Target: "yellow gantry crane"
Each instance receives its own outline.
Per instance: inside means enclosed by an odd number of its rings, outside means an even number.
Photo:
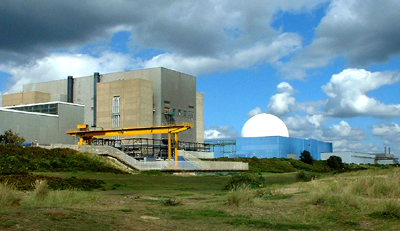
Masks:
[[[135,135],[158,134],[168,134],[168,159],[171,160],[171,152],[172,154],[171,145],[171,140],[172,134],[174,134],[175,150],[175,161],[178,162],[178,133],[189,129],[194,127],[191,123],[184,123],[180,125],[167,125],[147,127],[141,127],[119,128],[111,129],[89,130],[88,124],[83,124],[77,125],[77,130],[70,130],[66,133],[73,136],[80,137],[80,142],[79,140],[78,145],[85,145],[86,140],[88,145],[91,145],[93,137],[98,137],[121,136]]]

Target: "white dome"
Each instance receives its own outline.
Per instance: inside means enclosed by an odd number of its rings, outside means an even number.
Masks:
[[[281,119],[274,115],[270,114],[262,113],[264,114],[259,114],[252,117],[246,122],[242,129],[242,137],[257,137],[274,136],[278,136],[289,137],[289,133],[287,128],[285,124]]]

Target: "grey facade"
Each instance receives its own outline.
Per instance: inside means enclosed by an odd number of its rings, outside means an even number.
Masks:
[[[92,127],[102,127],[106,128],[111,127],[111,124],[98,124],[98,96],[105,93],[98,90],[98,84],[139,79],[150,81],[153,87],[152,97],[152,101],[146,104],[153,103],[149,113],[152,117],[152,126],[158,126],[173,123],[178,124],[187,122],[193,124],[195,127],[179,134],[179,140],[190,142],[204,142],[203,102],[202,94],[196,93],[196,77],[186,74],[164,68],[149,68],[151,69],[136,70],[124,72],[105,74],[96,74],[89,76],[76,78],[70,77],[61,80],[30,84],[24,85],[23,92],[40,92],[49,93],[51,99],[57,99],[61,101],[69,101],[72,103],[84,105],[84,123]],[[164,135],[154,135],[153,138],[158,139],[164,137]],[[137,111],[131,111],[130,114],[135,113],[140,113]],[[135,123],[127,126],[137,126]],[[125,100],[121,97],[121,104]],[[148,110],[148,106],[142,107]],[[111,112],[107,116],[112,117]],[[104,112],[101,116],[104,116]]]
[[[70,129],[75,129],[77,124],[81,124],[83,121],[83,111],[84,107],[80,105],[61,102],[52,102],[50,103],[33,104],[13,107],[0,108],[0,133],[10,129],[14,132],[19,133],[28,142],[37,142],[41,144],[61,143],[68,144],[75,144],[76,142],[75,138],[68,135],[65,133]],[[31,112],[34,111],[38,111],[42,110],[44,112]],[[22,110],[30,110],[28,112]]]

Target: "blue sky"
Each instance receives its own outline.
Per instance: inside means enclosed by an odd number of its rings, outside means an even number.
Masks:
[[[65,79],[69,74],[76,77],[90,75],[94,72],[107,73],[160,66],[197,76],[197,91],[204,93],[204,110],[205,134],[207,138],[240,137],[243,125],[250,117],[259,113],[272,113],[284,120],[289,129],[290,136],[316,139],[333,142],[335,151],[346,150],[365,152],[382,152],[387,146],[400,155],[400,75],[399,71],[400,57],[400,0],[299,0],[263,1],[213,0],[117,1],[53,1],[49,0],[33,1],[3,0],[0,4],[0,90],[2,94],[22,91],[23,84],[60,79]]]

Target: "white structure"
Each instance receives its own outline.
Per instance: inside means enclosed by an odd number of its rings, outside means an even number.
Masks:
[[[376,154],[366,153],[362,153],[350,151],[343,151],[339,152],[321,153],[321,160],[326,160],[331,156],[337,156],[341,158],[343,162],[344,163],[346,163],[351,164],[349,163],[358,164],[395,164],[397,163],[397,159],[396,157],[395,159],[393,154],[382,153]]]
[[[242,129],[242,137],[263,137],[276,136],[289,137],[288,128],[282,120],[276,116],[271,114],[262,113],[254,116],[249,119],[245,124]]]

